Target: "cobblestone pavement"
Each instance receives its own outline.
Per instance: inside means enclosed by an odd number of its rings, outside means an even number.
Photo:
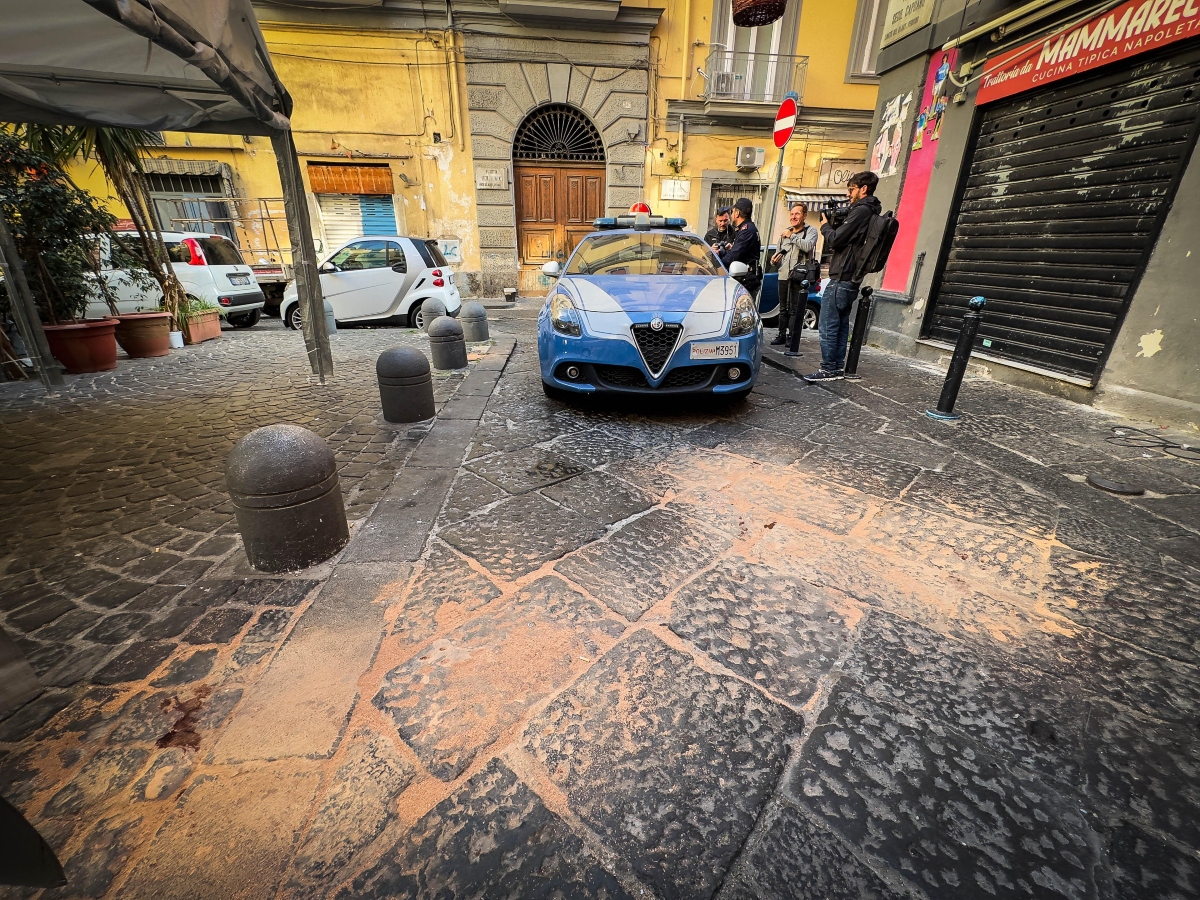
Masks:
[[[151,616],[139,596],[99,604],[65,586],[74,552],[85,554],[77,570],[139,579],[180,593],[153,622],[199,606],[182,639],[127,681],[109,676],[111,660],[55,693],[54,707],[0,721],[0,791],[35,823],[64,859],[72,884],[45,897],[366,898],[1099,898],[1189,900],[1200,895],[1200,466],[1113,435],[1128,424],[1048,397],[978,380],[963,386],[960,424],[936,423],[920,414],[938,395],[937,372],[876,351],[863,354],[864,382],[814,386],[769,369],[747,403],[734,408],[569,406],[542,397],[530,321],[510,320],[519,344],[460,455],[452,441],[412,453],[393,484],[441,485],[439,454],[454,456],[436,520],[415,564],[349,551],[338,567],[285,579],[250,579],[213,557],[206,571],[164,581],[163,575],[208,558],[195,548],[231,535],[212,463],[229,445],[231,415],[251,427],[265,373],[221,409],[204,378],[174,395],[207,390],[188,420],[169,419],[172,441],[130,434],[147,412],[135,404],[111,433],[122,452],[37,470],[39,458],[76,458],[70,418],[31,408],[5,414],[52,443],[5,473],[64,524],[93,514],[69,533],[28,534],[9,547],[4,598],[27,587],[28,555],[50,544],[56,562],[35,564],[36,577],[103,626],[119,614]],[[136,536],[172,522],[145,497],[119,516],[91,504],[152,485],[161,468],[202,487],[220,521],[186,546]],[[301,422],[330,415],[301,377],[278,375],[260,399]],[[364,394],[346,398],[344,418],[322,423],[341,445],[381,443]],[[395,442],[365,464],[351,504],[382,466],[390,481],[404,451]],[[1083,484],[1089,473],[1145,485],[1145,496],[1123,500]],[[395,332],[340,335],[342,372],[363,343],[394,341]],[[110,402],[79,401],[84,420],[124,406],[118,389]],[[170,568],[132,571],[156,548],[179,557]],[[92,548],[109,540],[141,548],[137,561]],[[224,449],[191,470],[188,455],[219,439]],[[376,507],[357,540],[388,521]],[[130,649],[167,641],[144,629]],[[140,514],[148,520],[124,533],[115,525]],[[85,475],[120,474],[90,490]],[[156,462],[124,467],[137,450]]]

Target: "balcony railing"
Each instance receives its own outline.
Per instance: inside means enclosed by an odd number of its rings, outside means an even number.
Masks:
[[[802,101],[808,60],[805,56],[733,51],[717,49],[710,53],[706,64],[707,82],[704,98],[710,102],[754,103],[775,104],[781,102],[788,91],[795,91]]]

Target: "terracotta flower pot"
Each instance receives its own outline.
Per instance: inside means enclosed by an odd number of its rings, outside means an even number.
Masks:
[[[116,319],[109,318],[56,326],[46,325],[44,329],[52,354],[62,363],[69,374],[78,374],[113,370],[116,366],[117,347],[115,337]]]
[[[206,310],[189,316],[184,323],[184,336],[186,344],[196,344],[208,340],[220,338],[221,334],[220,321],[220,313],[216,310]]]
[[[131,358],[146,358],[166,356],[170,348],[170,314],[166,312],[142,312],[118,316],[119,322],[115,330],[116,341]]]

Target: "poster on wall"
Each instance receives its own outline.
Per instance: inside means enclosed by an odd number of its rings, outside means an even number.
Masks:
[[[903,151],[907,132],[906,126],[912,102],[912,92],[892,97],[884,106],[879,134],[872,149],[870,168],[882,179],[896,174],[900,157]]]
[[[951,85],[949,74],[957,64],[958,50],[935,53],[931,60],[912,137],[912,147],[903,188],[896,214],[901,226],[892,249],[881,286],[884,291],[907,293],[909,276],[916,246],[917,237],[935,161],[942,123],[946,110]]]

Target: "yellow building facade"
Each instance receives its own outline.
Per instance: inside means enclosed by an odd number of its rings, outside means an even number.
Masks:
[[[320,9],[266,1],[255,6],[275,67],[294,100],[292,120],[315,235],[324,254],[359,234],[397,233],[439,240],[467,295],[498,296],[503,287],[518,286],[527,294],[543,291],[542,262],[567,256],[594,216],[621,212],[643,198],[659,213],[684,216],[701,233],[721,198],[747,195],[761,204],[769,200],[779,158],[770,141],[774,112],[783,94],[792,89],[801,97],[797,131],[784,157],[782,181],[787,196],[810,198],[841,192],[838,179],[864,162],[876,90],[870,66],[881,0],[794,0],[783,20],[765,29],[734,29],[729,0],[461,0],[414,3],[323,5]],[[146,165],[164,228],[226,232],[270,284],[271,270],[290,261],[276,162],[267,138],[168,133]],[[97,170],[84,165],[72,174],[101,197],[109,193]]]

